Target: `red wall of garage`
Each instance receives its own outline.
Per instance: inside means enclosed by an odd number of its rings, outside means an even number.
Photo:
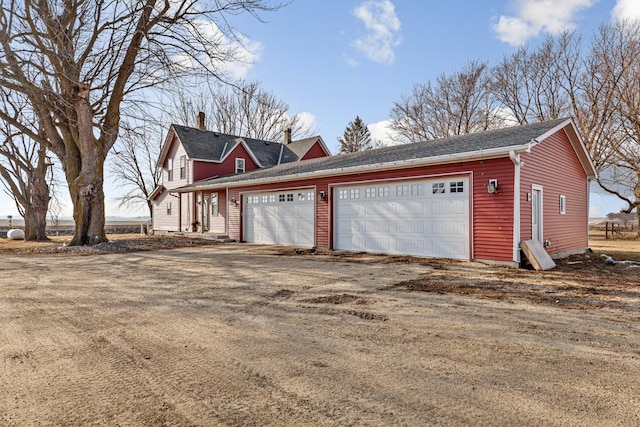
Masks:
[[[543,186],[543,239],[551,241],[551,245],[547,250],[551,255],[588,247],[588,179],[565,132],[560,130],[532,148],[531,153],[525,153],[520,157],[524,165],[521,169],[521,240],[531,239],[532,233],[531,217],[532,213],[531,201],[527,199],[527,193],[531,193],[533,184]],[[566,214],[560,214],[560,195],[566,195]]]
[[[255,192],[282,190],[305,187],[315,187],[316,201],[316,246],[330,248],[332,244],[331,206],[332,200],[331,187],[344,185],[366,181],[395,181],[399,179],[427,178],[445,175],[469,174],[473,187],[472,197],[470,205],[472,225],[471,229],[472,255],[473,259],[504,261],[509,262],[513,261],[513,182],[514,166],[509,157],[479,161],[371,172],[320,178],[274,183],[248,187],[229,188],[228,198],[240,201],[242,196]],[[229,203],[228,211],[229,219],[229,237],[241,241],[241,203]],[[487,192],[488,179],[499,179],[499,191],[493,195]],[[321,202],[319,194],[323,190],[328,197]]]

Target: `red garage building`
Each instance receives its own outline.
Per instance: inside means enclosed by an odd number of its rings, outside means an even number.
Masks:
[[[178,194],[191,193],[196,199],[204,200],[212,194],[223,194],[226,203],[224,227],[229,237],[239,241],[431,257],[440,257],[517,265],[520,261],[519,241],[533,239],[543,244],[551,256],[559,257],[584,251],[588,245],[588,205],[589,183],[597,174],[572,119],[559,119],[551,121],[429,141],[283,164],[239,174],[203,180],[173,190]]]

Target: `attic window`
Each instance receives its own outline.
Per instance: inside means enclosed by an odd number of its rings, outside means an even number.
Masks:
[[[236,164],[235,173],[237,174],[246,172],[245,171],[245,159],[241,158],[236,158],[235,160]]]
[[[560,195],[559,203],[560,213],[561,214],[566,214],[566,196],[564,195]]]

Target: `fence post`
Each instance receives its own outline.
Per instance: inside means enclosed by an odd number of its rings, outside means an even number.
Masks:
[[[609,221],[605,222],[605,238],[607,241],[609,237],[608,236],[608,232],[609,222],[607,222]]]

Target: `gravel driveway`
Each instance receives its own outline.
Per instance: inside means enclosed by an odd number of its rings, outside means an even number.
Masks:
[[[588,278],[560,272],[539,273],[466,263],[412,262],[399,258],[302,254],[276,247],[228,244],[148,252],[83,256],[3,255],[0,266],[0,425],[357,425],[640,425],[640,318],[637,287],[609,297],[617,303],[594,306],[524,298],[452,293],[441,287],[423,289],[426,283],[474,284],[500,281],[507,289],[581,287]]]

